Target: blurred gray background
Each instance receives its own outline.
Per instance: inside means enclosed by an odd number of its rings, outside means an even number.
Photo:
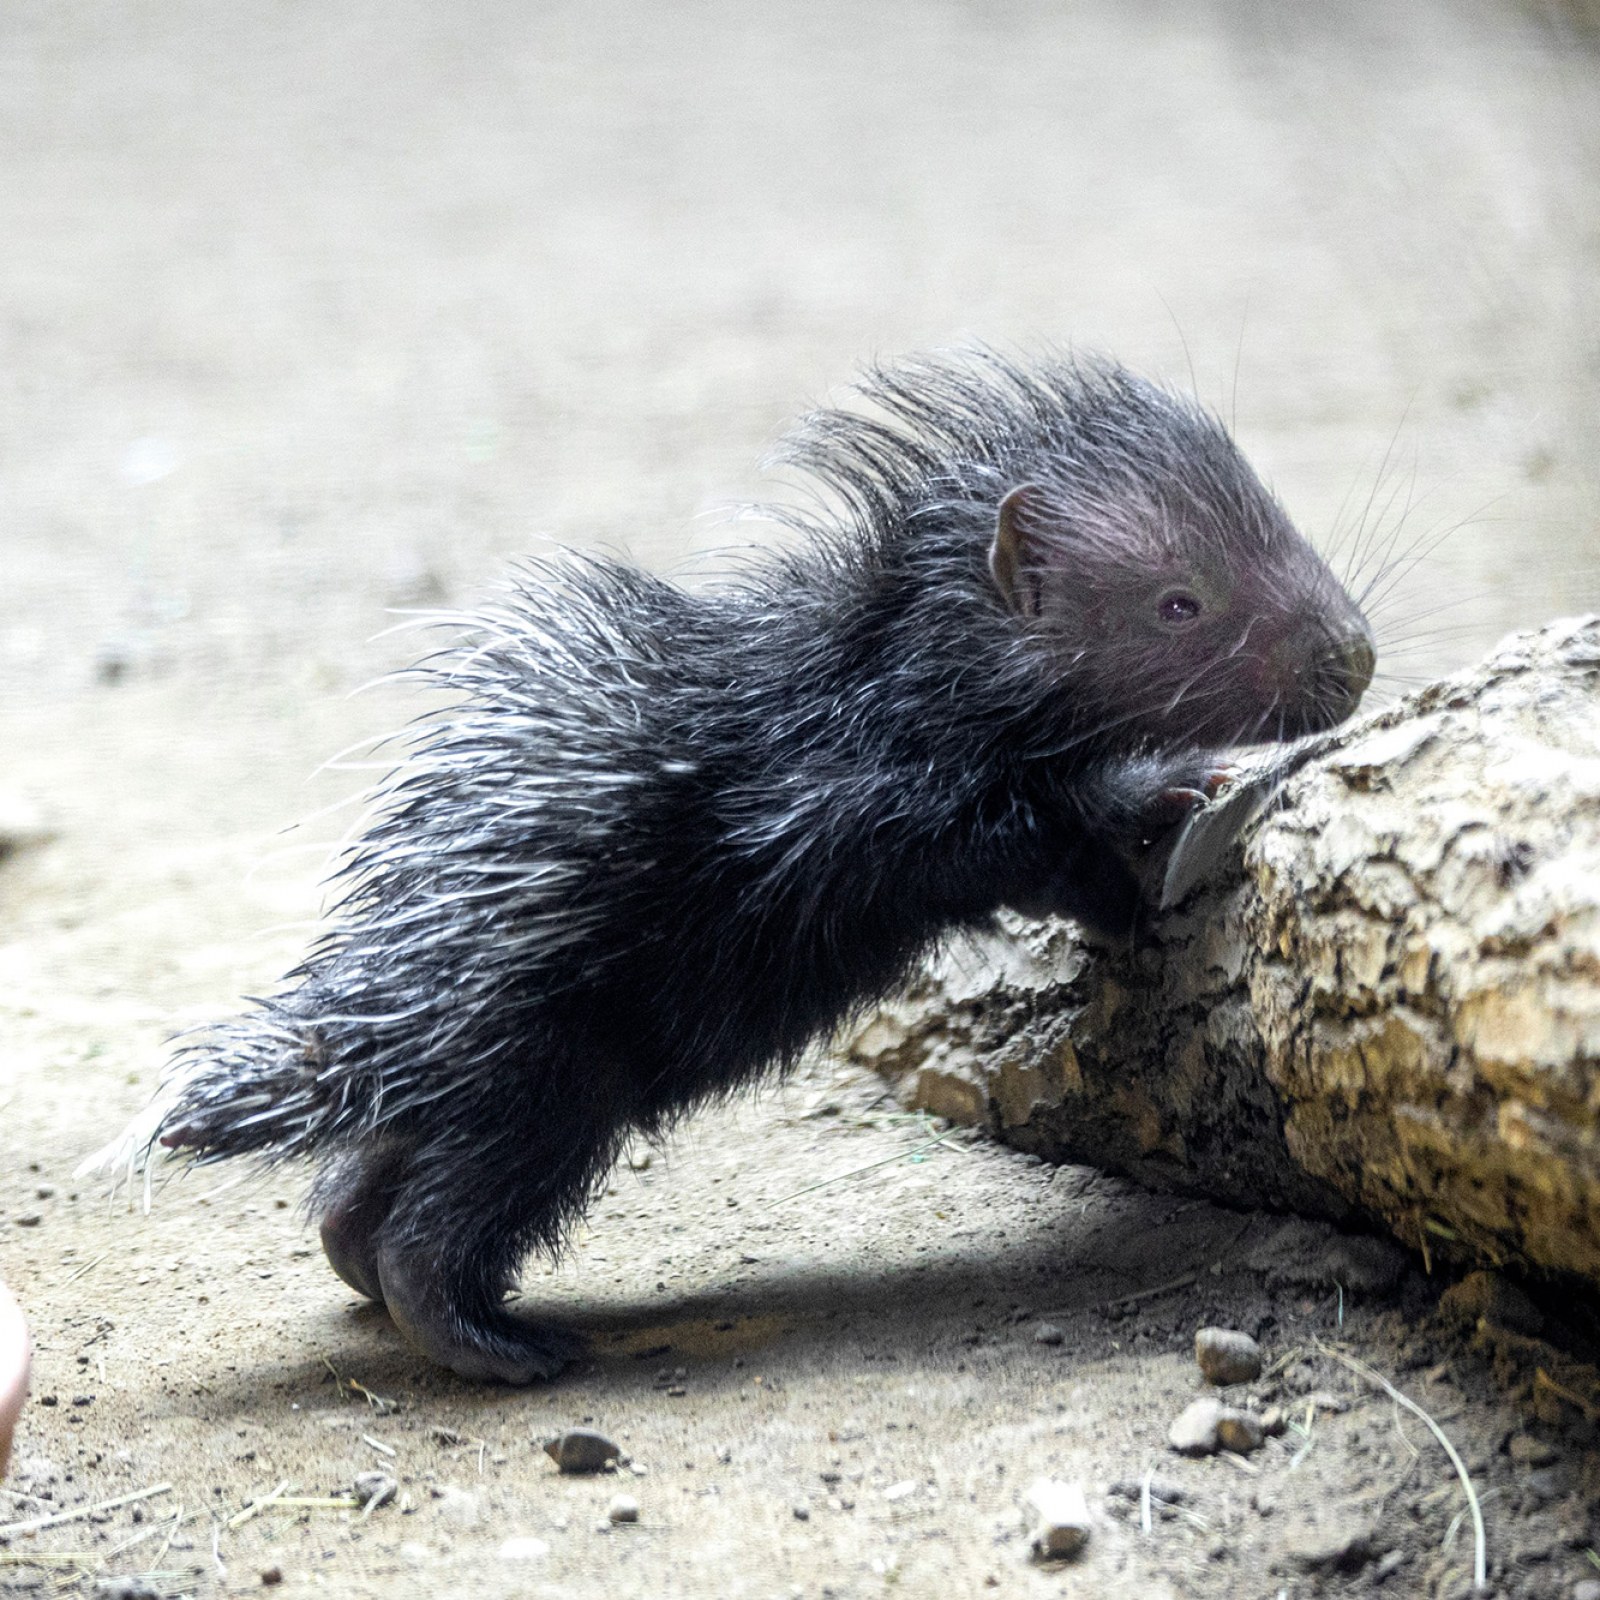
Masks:
[[[6,0],[0,15],[0,674],[13,779],[39,791],[149,757],[171,777],[207,751],[238,807],[238,762],[291,760],[297,780],[333,738],[383,723],[342,694],[418,649],[409,636],[376,640],[395,608],[469,602],[541,539],[606,544],[666,570],[714,570],[708,552],[762,536],[718,509],[763,492],[757,461],[796,412],[838,391],[865,357],[978,337],[1025,348],[1049,339],[1109,351],[1219,406],[1312,537],[1428,550],[1382,619],[1394,673],[1430,672],[1475,655],[1507,628],[1600,602],[1594,441],[1600,396],[1600,54],[1582,8],[1508,0],[1339,0],[1304,7],[1237,0],[895,0],[696,4],[214,0]],[[178,827],[169,791],[152,820]]]

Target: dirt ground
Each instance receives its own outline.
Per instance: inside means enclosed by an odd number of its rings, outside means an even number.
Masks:
[[[319,908],[318,877],[362,774],[318,765],[409,715],[403,692],[351,693],[419,649],[390,612],[473,600],[511,557],[548,539],[613,546],[668,571],[711,571],[717,549],[763,535],[718,513],[759,491],[755,463],[790,417],[872,356],[976,335],[1025,347],[1047,338],[1107,349],[1220,405],[1308,531],[1334,545],[1416,550],[1381,618],[1393,683],[1470,658],[1507,628],[1600,602],[1593,425],[1599,410],[1600,60],[1579,8],[1454,0],[1274,7],[1241,0],[830,4],[458,4],[11,0],[0,14],[0,789],[16,849],[0,865],[0,1264],[34,1321],[37,1371],[0,1524],[88,1512],[33,1533],[0,1528],[0,1592],[749,1596],[1057,1594],[1136,1599],[1468,1592],[1473,1530],[1454,1471],[1423,1425],[1325,1351],[1332,1344],[1383,1371],[1446,1429],[1481,1497],[1492,1595],[1567,1598],[1600,1573],[1594,1428],[1530,1380],[1543,1348],[1454,1320],[1419,1263],[1365,1291],[1336,1240],[939,1134],[832,1064],[694,1123],[670,1149],[622,1169],[559,1271],[531,1264],[525,1290],[595,1335],[595,1357],[535,1391],[481,1390],[424,1367],[327,1269],[296,1211],[303,1175],[191,1174],[158,1191],[148,1217],[72,1181],[72,1168],[147,1098],[172,1030],[221,1014],[294,963]],[[1254,1457],[1178,1458],[1165,1430],[1199,1387],[1189,1348],[1208,1322],[1259,1335],[1270,1374],[1244,1392],[1292,1424]],[[1081,1483],[1096,1525],[1076,1562],[1032,1563],[1018,1505],[1036,1476]],[[632,1458],[619,1476],[560,1477],[537,1442],[591,1422]],[[358,1474],[380,1471],[399,1494],[367,1515],[341,1507]],[[619,1492],[638,1499],[637,1525],[604,1520]]]

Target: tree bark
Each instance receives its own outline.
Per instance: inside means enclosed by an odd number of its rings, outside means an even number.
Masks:
[[[1600,617],[1588,617],[1508,639],[1481,666],[1436,684],[1344,731],[1290,778],[1276,805],[1229,848],[1213,874],[1133,951],[1094,948],[1069,925],[1005,918],[995,932],[941,951],[904,998],[884,1007],[851,1044],[848,1053],[896,1079],[911,1102],[1053,1159],[1082,1162],[1231,1201],[1376,1221],[1422,1253],[1600,1281]]]

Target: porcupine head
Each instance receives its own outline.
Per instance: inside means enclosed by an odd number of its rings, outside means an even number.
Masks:
[[[1334,573],[1304,539],[1214,418],[1120,373],[1108,386],[1126,402],[1082,417],[1072,443],[1041,462],[1049,469],[1006,493],[999,503],[989,558],[991,575],[1005,602],[1070,684],[1078,716],[1098,747],[1204,748],[1292,739],[1334,727],[1354,711],[1371,678],[1376,655],[1369,625]]]

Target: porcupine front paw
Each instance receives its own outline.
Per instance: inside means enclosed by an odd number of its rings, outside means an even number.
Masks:
[[[1123,820],[1117,830],[1124,835],[1125,847],[1136,851],[1148,848],[1198,808],[1211,802],[1236,770],[1213,752],[1199,751],[1159,757],[1141,757],[1124,765],[1107,781]]]
[[[583,1351],[583,1339],[569,1331],[522,1321],[503,1308],[497,1293],[457,1272],[442,1270],[428,1252],[413,1252],[386,1242],[377,1249],[377,1268],[384,1302],[396,1326],[410,1344],[422,1354],[467,1379],[523,1386],[553,1377]]]

